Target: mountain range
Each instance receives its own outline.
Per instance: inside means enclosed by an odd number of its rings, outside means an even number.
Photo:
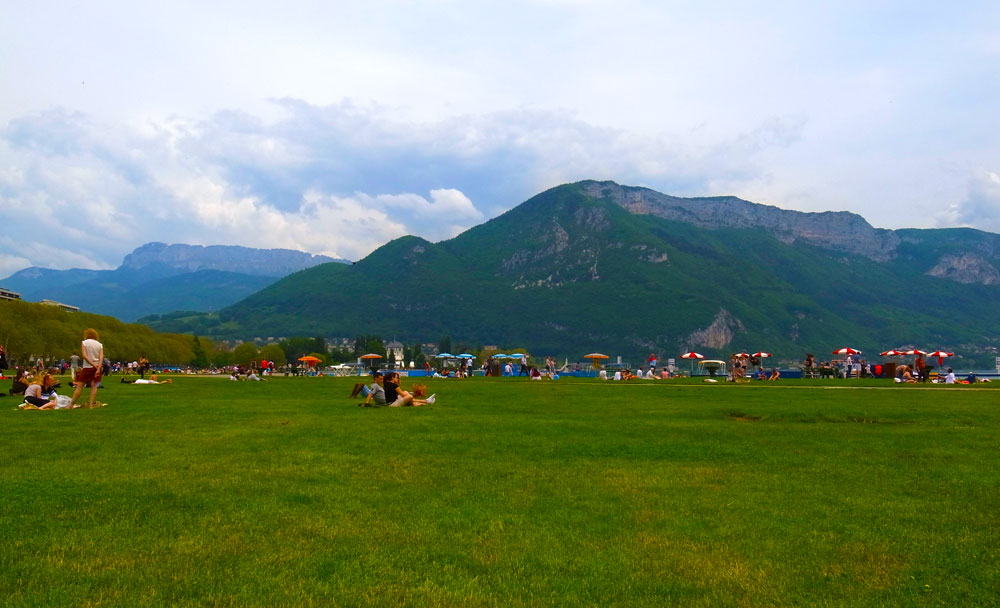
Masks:
[[[124,321],[132,321],[147,315],[178,310],[199,311],[219,310],[260,290],[281,277],[323,263],[348,261],[286,249],[257,249],[235,246],[201,246],[153,242],[143,245],[126,256],[120,266],[113,270],[91,270],[83,269],[57,270],[35,267],[24,269],[0,281],[0,285],[21,294],[22,299],[33,301],[48,299],[76,306],[85,311],[114,316]]]
[[[972,229],[875,229],[857,214],[842,212],[810,213],[784,210],[731,197],[680,198],[611,182],[587,181],[555,187],[454,238],[435,244],[411,235],[391,241],[354,265],[324,264],[290,275],[213,315],[174,314],[148,321],[156,329],[229,337],[264,335],[393,336],[409,341],[426,341],[448,336],[467,344],[526,345],[535,353],[575,357],[596,350],[633,357],[655,352],[668,357],[692,349],[717,356],[738,350],[766,350],[793,361],[812,351],[820,359],[833,349],[848,345],[870,353],[902,346],[954,350],[968,361],[992,362],[1000,336],[1000,314],[996,305],[1000,290],[1000,236]]]

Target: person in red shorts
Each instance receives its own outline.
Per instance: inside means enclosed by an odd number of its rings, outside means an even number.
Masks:
[[[86,407],[91,408],[95,407],[95,399],[99,382],[101,378],[104,355],[103,345],[98,340],[99,336],[95,329],[89,328],[84,333],[84,339],[81,346],[81,352],[83,359],[83,366],[77,373],[75,380],[75,390],[70,407],[74,406],[80,396],[85,385],[90,385],[89,403]]]

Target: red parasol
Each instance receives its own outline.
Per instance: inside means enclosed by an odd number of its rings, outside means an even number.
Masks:
[[[929,356],[938,358],[938,367],[943,367],[943,357],[953,357],[955,353],[939,350],[926,354]]]
[[[849,347],[842,347],[842,348],[832,351],[832,354],[841,355],[852,355],[861,354],[862,351]]]

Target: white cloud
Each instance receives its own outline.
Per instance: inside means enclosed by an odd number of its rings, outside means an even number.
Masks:
[[[975,227],[994,232],[1000,232],[1000,171],[979,170],[973,178],[969,180],[967,194],[961,201],[950,205],[937,216],[939,226],[964,226]]]

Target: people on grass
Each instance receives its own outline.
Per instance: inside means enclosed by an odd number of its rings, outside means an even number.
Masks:
[[[911,368],[906,365],[897,366],[895,381],[897,383],[916,383],[917,381],[914,377]]]
[[[956,381],[956,377],[954,373],[952,368],[948,368],[946,377],[945,378],[945,384],[954,384]]]
[[[70,405],[75,405],[81,394],[84,386],[90,385],[90,393],[87,407],[91,408],[95,407],[95,398],[103,369],[104,355],[104,349],[102,343],[98,341],[99,337],[98,332],[91,327],[84,331],[84,339],[81,344],[81,351],[83,363],[75,379],[75,389]]]
[[[426,399],[417,399],[413,394],[401,389],[399,379],[400,377],[398,372],[387,372],[383,379],[383,387],[385,391],[385,397],[386,401],[390,407],[412,406],[417,407],[434,403],[437,397],[433,394]]]
[[[774,381],[780,379],[780,371],[776,368],[774,368],[768,378],[769,381]]]
[[[40,409],[49,407],[50,399],[55,397],[54,393],[50,390],[55,381],[50,374],[38,374],[35,379],[30,381],[25,390],[24,395],[24,403]],[[46,397],[42,397],[43,389],[48,393]]]

